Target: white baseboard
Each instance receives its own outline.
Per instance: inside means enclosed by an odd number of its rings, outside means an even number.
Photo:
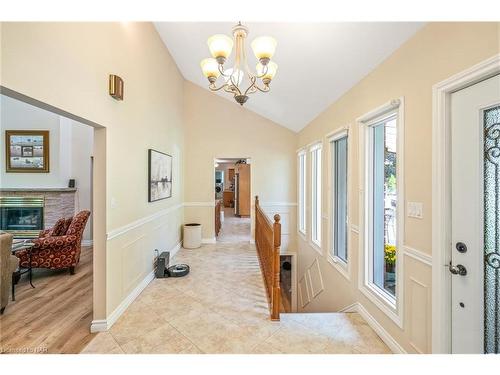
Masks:
[[[106,319],[102,320],[93,320],[90,329],[91,333],[99,332],[103,332],[109,330],[112,326],[133,302],[155,277],[153,270],[144,278],[120,304]],[[170,250],[170,258],[174,257],[181,247],[181,241],[175,247]]]
[[[354,312],[359,313],[368,324],[377,334],[391,350],[393,353],[400,354],[408,354],[401,346],[363,306],[360,302],[356,302],[340,310],[339,312],[351,313]]]
[[[93,246],[93,240],[82,240],[81,245],[84,246]]]
[[[214,238],[206,238],[202,239],[202,244],[215,244],[216,242],[216,237],[212,237]]]
[[[174,257],[178,252],[181,248],[182,246],[182,242],[178,242],[175,246],[175,247],[170,250],[170,259],[173,259]]]
[[[91,333],[104,332],[108,330],[107,321],[105,320],[93,320],[91,324],[90,331]]]
[[[337,312],[343,313],[347,313],[358,312],[358,304],[357,302],[347,306]]]

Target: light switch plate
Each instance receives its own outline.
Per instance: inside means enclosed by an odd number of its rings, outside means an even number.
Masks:
[[[423,219],[423,203],[419,202],[408,202],[407,207],[407,216],[410,217],[421,219]]]

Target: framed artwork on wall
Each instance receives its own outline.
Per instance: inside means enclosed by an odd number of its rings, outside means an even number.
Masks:
[[[41,130],[6,130],[5,135],[6,161],[6,173],[49,173],[49,131]]]
[[[148,202],[152,202],[172,197],[172,156],[149,148],[148,155]]]

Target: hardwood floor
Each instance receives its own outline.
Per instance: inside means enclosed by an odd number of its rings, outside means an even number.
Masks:
[[[16,302],[10,302],[0,320],[0,353],[78,353],[91,341],[95,334],[91,334],[89,329],[92,319],[92,247],[82,247],[80,262],[76,268],[76,275],[70,275],[68,270],[55,271],[42,269],[34,269],[33,278],[34,289],[29,285],[28,274],[24,275],[16,287]]]

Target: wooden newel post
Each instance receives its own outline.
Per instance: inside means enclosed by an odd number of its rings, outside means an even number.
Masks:
[[[275,213],[274,217],[274,221],[273,230],[274,234],[273,257],[273,276],[272,309],[271,320],[279,320],[280,318],[279,313],[280,315],[280,258],[281,236],[281,232],[280,215]]]

